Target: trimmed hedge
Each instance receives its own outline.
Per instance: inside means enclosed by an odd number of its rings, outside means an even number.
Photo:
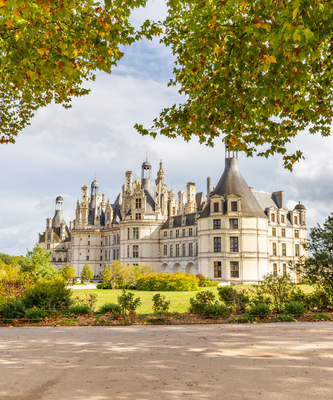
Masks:
[[[142,275],[137,278],[136,290],[147,291],[195,291],[199,290],[199,279],[195,276],[191,274],[187,274],[180,272],[175,274],[169,273],[162,273],[151,275]]]

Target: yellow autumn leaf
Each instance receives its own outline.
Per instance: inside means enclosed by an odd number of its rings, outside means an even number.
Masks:
[[[293,19],[295,19],[297,15],[299,7],[299,5],[293,12]]]
[[[8,20],[5,24],[7,28],[10,28],[16,23],[12,20]]]
[[[0,0],[0,7],[2,7],[6,5],[6,1],[4,0]]]
[[[27,71],[26,74],[27,76],[28,74],[29,78],[31,78],[33,74],[33,72],[31,71]]]

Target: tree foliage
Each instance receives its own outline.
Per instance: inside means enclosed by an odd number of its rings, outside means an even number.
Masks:
[[[324,222],[323,226],[318,225],[310,230],[309,239],[307,243],[304,243],[304,248],[310,252],[311,256],[307,258],[302,257],[292,267],[295,271],[300,273],[309,280],[311,284],[316,284],[324,288],[326,287],[333,294],[333,212]]]
[[[179,93],[187,95],[185,103],[165,108],[149,130],[137,124],[136,128],[142,134],[149,134],[156,138],[158,132],[169,137],[181,136],[187,141],[194,137],[209,146],[213,146],[215,139],[220,135],[230,149],[244,151],[249,157],[255,153],[266,157],[275,153],[282,153],[285,167],[291,169],[293,163],[302,157],[302,152],[298,151],[291,155],[287,155],[286,144],[300,132],[307,128],[313,133],[319,133],[324,136],[330,135],[333,101],[332,82],[333,74],[332,65],[333,43],[332,39],[333,3],[328,0],[200,0],[196,1],[180,0],[168,0],[168,16],[164,22],[165,34],[160,41],[171,48],[176,58],[173,78],[168,85],[179,86]]]
[[[29,277],[34,280],[38,280],[42,278],[47,279],[51,279],[57,277],[60,273],[55,269],[51,263],[51,252],[44,253],[43,250],[39,244],[36,244],[31,252],[28,250],[25,260],[21,267],[21,272]]]
[[[66,280],[64,281],[68,281],[75,278],[75,270],[72,264],[68,264],[68,262],[67,261],[65,265],[61,270],[61,276]]]
[[[83,267],[81,273],[81,277],[82,281],[90,281],[93,277],[93,272],[90,266],[86,263]]]
[[[133,0],[129,1],[115,0],[96,1],[90,0],[0,0],[0,143],[14,142],[16,134],[25,127],[37,109],[52,102],[60,103],[66,108],[70,107],[71,97],[86,95],[90,91],[81,85],[86,81],[95,79],[94,71],[99,70],[110,73],[112,68],[123,55],[119,47],[129,45],[144,35],[150,38],[156,27],[149,31],[147,22],[140,32],[136,32],[128,20],[132,9],[144,5],[147,0]]]

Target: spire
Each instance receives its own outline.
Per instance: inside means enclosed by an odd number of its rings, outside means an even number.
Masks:
[[[63,215],[63,199],[60,195],[56,197],[55,204],[55,214],[52,221],[52,226],[53,228],[57,228],[60,227],[61,223],[65,223],[65,221]]]

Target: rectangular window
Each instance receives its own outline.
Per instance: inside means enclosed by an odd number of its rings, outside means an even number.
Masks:
[[[131,246],[127,245],[127,258],[131,257],[130,256],[130,247]]]
[[[193,235],[193,228],[189,228],[189,237],[192,237]]]
[[[105,260],[107,260],[107,250],[105,250]]]
[[[271,222],[275,222],[275,214],[271,214]]]
[[[170,239],[174,238],[173,237],[173,232],[174,231],[170,230]]]
[[[117,249],[117,261],[120,257],[120,251],[121,250]]]
[[[213,208],[214,206],[214,212],[219,212],[219,203],[212,203],[214,204]]]
[[[221,237],[214,237],[214,252],[221,252]]]
[[[116,250],[113,250],[113,260],[116,260]]]
[[[86,259],[88,262],[89,260],[89,256],[87,254]]]
[[[182,245],[182,256],[185,257],[186,257],[186,245],[184,242]]]
[[[136,221],[137,220],[141,220],[141,213],[136,213],[135,216]]]
[[[189,243],[189,257],[192,257],[193,255],[193,243]]]
[[[179,238],[179,229],[177,229],[176,232],[176,238]]]
[[[296,217],[294,217],[294,224],[297,225],[298,223],[298,218]]]
[[[221,262],[219,261],[215,261],[214,264],[214,278],[221,278],[222,274],[221,273]]]
[[[281,235],[282,237],[286,237],[286,232],[285,228],[282,228],[281,231]]]
[[[186,230],[184,229],[182,229],[182,237],[185,237],[186,235]]]
[[[232,201],[231,204],[231,211],[233,212],[237,212],[238,208],[237,210],[237,201]]]
[[[282,243],[282,256],[286,256],[286,243]]]
[[[299,238],[299,230],[295,230],[294,232],[295,234],[295,238]]]
[[[295,256],[298,257],[299,257],[300,253],[299,248],[299,244],[295,244]]]
[[[139,256],[139,246],[137,245],[133,245],[133,258],[138,258]]]
[[[276,276],[277,276],[277,264],[275,263],[273,263],[273,275]]]
[[[100,259],[101,262],[103,260],[103,256],[101,254]]]
[[[238,246],[238,237],[230,237],[230,251],[233,252],[237,252],[239,251]]]
[[[198,256],[198,243],[196,243],[196,250],[195,255]]]
[[[272,243],[272,252],[273,256],[276,256],[277,254],[277,250],[276,243]]]
[[[121,235],[117,234],[117,244],[120,244],[120,236]]]
[[[164,238],[167,238],[167,231],[164,231]]]
[[[176,257],[179,257],[180,255],[180,253],[179,244],[176,244]]]
[[[170,257],[173,257],[173,245],[170,245]]]
[[[220,229],[221,227],[221,221],[220,219],[216,219],[214,220],[213,221],[213,229]]]
[[[48,251],[50,248],[50,244],[48,242],[47,247]]]
[[[272,228],[272,236],[276,236],[276,228]]]
[[[136,199],[136,209],[141,209],[141,199],[139,198],[140,199]]]
[[[90,245],[90,241],[88,241],[88,247]]]
[[[133,240],[138,240],[139,238],[139,229],[140,228],[136,227],[134,228],[133,229]]]
[[[116,242],[116,235],[113,235],[113,243],[115,246]]]
[[[127,240],[130,240],[130,228],[127,228]]]
[[[108,236],[105,236],[105,244],[107,247],[108,243]]]
[[[281,215],[281,223],[285,223],[285,216],[283,215]]]
[[[51,233],[48,233],[47,236],[47,241],[50,242],[51,240]],[[82,240],[82,239],[81,238],[81,240]]]
[[[239,262],[237,261],[231,261],[230,264],[230,277],[235,278],[239,278]]]
[[[167,245],[164,245],[164,253],[163,251],[164,257],[167,257]]]
[[[285,262],[283,265],[283,275],[287,275],[287,265]]]
[[[238,229],[238,219],[229,219],[229,225],[230,229]]]

